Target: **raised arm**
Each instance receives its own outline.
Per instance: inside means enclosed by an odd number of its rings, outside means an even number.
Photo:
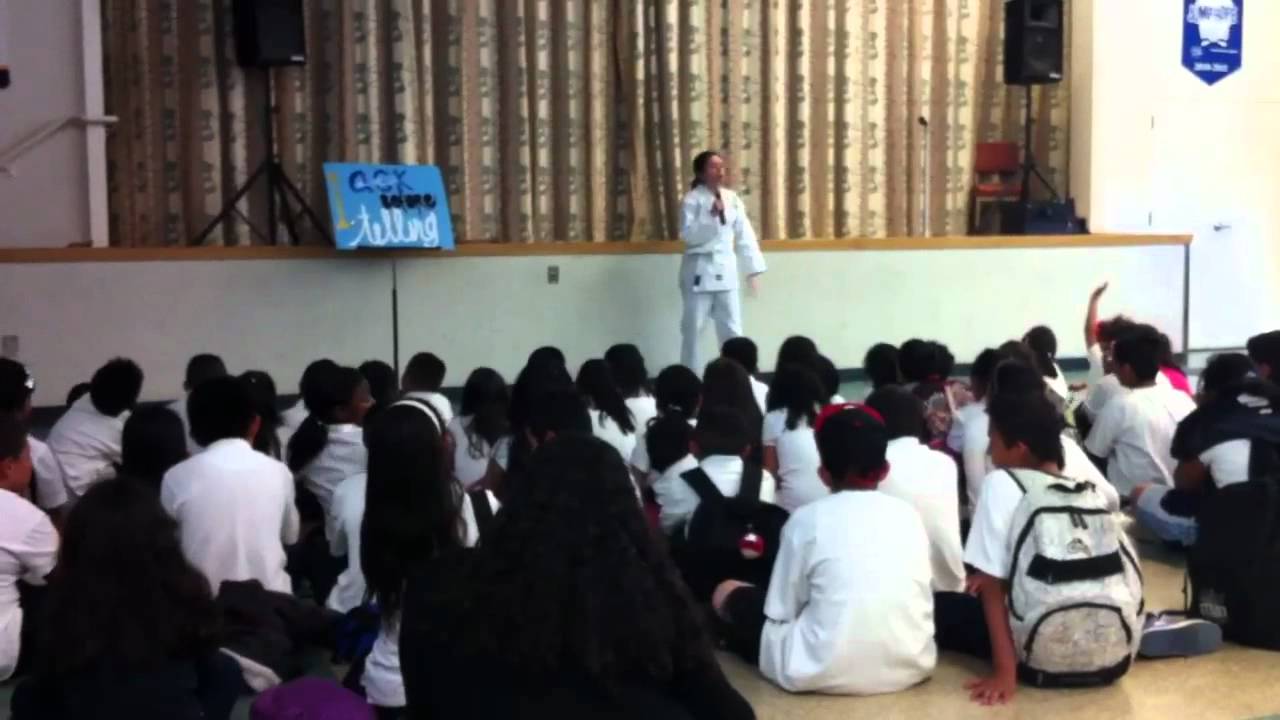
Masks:
[[[1092,347],[1098,343],[1097,333],[1098,315],[1098,307],[1101,298],[1108,288],[1109,283],[1104,283],[1094,290],[1091,294],[1087,311],[1084,332],[1086,344],[1086,348]]]

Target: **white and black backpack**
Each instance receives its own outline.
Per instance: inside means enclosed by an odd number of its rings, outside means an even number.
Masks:
[[[1102,495],[1092,483],[1060,478],[1047,481],[1006,471],[1025,494],[1014,514],[1008,603],[1021,681],[1040,687],[1107,685],[1126,673],[1142,639],[1143,583],[1138,559]]]

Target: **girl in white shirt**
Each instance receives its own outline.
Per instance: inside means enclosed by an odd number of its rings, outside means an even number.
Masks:
[[[1064,374],[1055,361],[1058,347],[1056,336],[1050,328],[1042,325],[1034,327],[1026,333],[1022,341],[1032,352],[1037,368],[1041,373],[1051,394],[1051,398],[1060,408],[1065,408],[1070,396],[1070,390]]]
[[[399,656],[399,629],[405,584],[412,570],[441,554],[478,544],[482,528],[476,517],[489,518],[499,508],[496,499],[486,491],[465,494],[445,471],[445,447],[435,421],[425,409],[406,402],[388,408],[373,421],[368,432],[369,461],[364,516],[359,533],[360,564],[371,600],[377,603],[383,624],[363,669],[362,683],[370,703],[379,709],[403,708],[406,703]],[[472,498],[489,506],[477,514]]]
[[[762,423],[763,467],[779,479],[778,504],[791,513],[808,503],[829,495],[829,489],[819,476],[820,461],[812,427],[820,406],[825,404],[826,392],[816,375],[807,368],[792,364],[780,368],[776,374],[768,396],[768,411]]]
[[[696,418],[702,403],[702,383],[699,377],[690,369],[682,365],[672,365],[660,372],[655,383],[655,399],[659,417],[675,416],[680,418],[691,426],[696,425]],[[638,442],[630,461],[632,471],[637,481],[646,487],[652,485],[657,476],[654,470],[645,442]]]
[[[721,356],[728,359],[733,360],[747,370],[754,395],[762,413],[767,412],[767,403],[768,385],[757,378],[759,373],[758,360],[758,348],[755,342],[746,337],[738,337],[727,340],[723,345],[721,351]]]
[[[623,396],[626,406],[630,410],[635,421],[638,444],[643,442],[643,438],[649,424],[658,414],[656,400],[653,396],[651,384],[644,357],[634,344],[618,344],[609,348],[604,357]]]
[[[289,469],[304,480],[306,489],[312,493],[323,512],[327,512],[335,489],[346,478],[365,471],[367,460],[361,425],[373,402],[368,382],[356,368],[339,367],[322,373],[304,400],[311,413],[290,440],[287,451]]]
[[[508,421],[510,394],[505,380],[494,369],[483,367],[473,371],[466,381],[459,413],[448,425],[447,431],[452,435],[453,453],[453,475],[464,489],[471,489],[486,480],[492,464],[505,469],[511,442]]]
[[[137,403],[144,380],[143,371],[131,360],[117,357],[99,368],[92,377],[90,393],[72,405],[51,430],[48,443],[61,464],[69,493],[77,498],[83,495],[94,483],[115,477],[121,450],[121,434],[129,413]]]
[[[583,363],[576,380],[576,387],[589,405],[594,435],[616,448],[623,459],[631,458],[637,443],[637,427],[635,419],[628,408],[605,360],[593,359]]]

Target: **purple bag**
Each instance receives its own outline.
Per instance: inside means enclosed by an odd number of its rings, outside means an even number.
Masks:
[[[283,684],[262,693],[253,701],[250,711],[250,720],[375,720],[375,713],[364,699],[331,680],[312,677],[304,677]]]

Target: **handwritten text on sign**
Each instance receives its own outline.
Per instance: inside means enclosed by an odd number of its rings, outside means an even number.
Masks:
[[[454,249],[454,242],[451,219],[442,176],[437,166],[380,165],[356,163],[324,163],[324,169],[337,247],[344,250],[363,248],[425,248]]]

